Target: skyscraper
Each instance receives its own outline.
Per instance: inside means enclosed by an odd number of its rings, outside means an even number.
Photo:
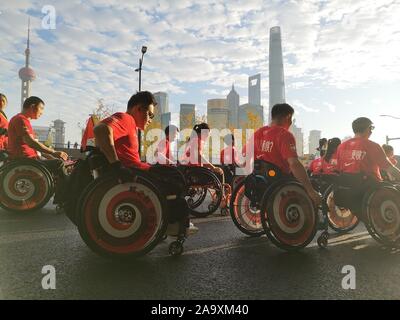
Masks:
[[[319,147],[319,141],[321,138],[321,131],[317,130],[311,130],[309,134],[309,154],[311,154],[315,155],[319,153],[316,149]]]
[[[25,51],[25,67],[21,68],[19,71],[19,76],[22,82],[21,87],[21,110],[25,100],[30,96],[31,96],[31,82],[35,80],[36,79],[36,75],[34,71],[30,66],[30,21],[29,19],[28,26],[28,30],[27,47]]]
[[[65,146],[65,122],[59,119],[53,121],[53,126],[55,134],[54,133],[55,140],[54,142],[55,148],[64,148]]]
[[[168,94],[164,92],[157,92],[153,94],[157,103],[157,108],[159,109],[160,113],[161,114],[168,113],[169,111],[169,103]]]
[[[196,118],[195,115],[195,104],[181,104],[180,107],[180,129],[181,131],[185,129],[191,129],[194,127]]]
[[[250,76],[248,80],[248,95],[249,99],[248,103],[252,105],[260,106],[261,104],[261,76],[262,75],[258,74],[256,75]]]
[[[232,128],[238,128],[238,121],[239,111],[240,99],[239,95],[235,90],[234,86],[232,83],[232,88],[227,97],[227,104],[229,115],[229,127]]]
[[[293,123],[290,128],[289,131],[292,132],[295,138],[296,142],[296,147],[298,156],[300,156],[300,157],[304,155],[304,136],[301,128],[297,127],[296,124],[296,120],[293,120]]]
[[[284,72],[282,51],[281,36],[281,31],[280,27],[274,27],[270,29],[269,61],[269,117],[268,121],[270,122],[271,118],[271,110],[274,105],[278,103],[285,103],[285,93]]]
[[[228,128],[229,118],[229,114],[227,104],[227,100],[225,99],[211,99],[207,100],[207,119],[208,123],[212,129],[223,129]]]

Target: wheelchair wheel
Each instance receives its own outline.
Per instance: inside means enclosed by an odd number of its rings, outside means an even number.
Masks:
[[[18,212],[28,212],[40,209],[45,206],[52,196],[54,192],[54,181],[50,172],[38,161],[30,159],[22,159],[7,163],[2,169],[0,175],[1,186],[0,191],[0,206],[7,210]]]
[[[162,239],[166,231],[168,216],[166,200],[151,181],[140,174],[132,182],[120,184],[115,177],[106,176],[93,181],[84,194],[79,206],[78,228],[81,236],[85,243],[95,252],[106,257],[122,259],[134,258],[145,254],[154,248]]]
[[[277,247],[289,251],[294,251],[306,247],[313,239],[317,231],[318,219],[317,213],[311,200],[300,183],[286,180],[273,184],[264,194],[261,209],[261,221],[267,236]]]
[[[328,221],[330,228],[339,233],[346,233],[351,231],[356,228],[359,222],[357,216],[352,213],[351,210],[345,208],[341,208],[335,205],[334,201],[333,186],[329,186],[326,191],[324,195],[324,213],[328,219]]]
[[[366,214],[367,221],[366,223],[367,229],[373,238],[374,238],[379,242],[389,247],[396,248],[400,248],[400,194],[398,190],[392,187],[384,186],[368,193],[363,202],[363,209]]]
[[[242,232],[247,235],[254,237],[258,237],[264,235],[264,230],[261,221],[260,211],[258,208],[250,206],[250,200],[245,195],[245,180],[242,180],[236,187],[231,197],[230,202],[230,208],[229,208],[231,217],[236,227]]]
[[[185,167],[184,173],[188,190],[186,198],[190,212],[190,214],[196,217],[205,217],[215,212],[219,208],[222,198],[222,185],[221,183],[215,174],[206,168],[200,167]]]

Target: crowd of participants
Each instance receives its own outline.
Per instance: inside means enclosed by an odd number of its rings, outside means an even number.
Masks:
[[[375,127],[369,118],[361,117],[353,121],[352,126],[354,137],[344,142],[337,138],[321,139],[319,149],[320,157],[314,160],[307,169],[300,162],[296,148],[295,138],[289,130],[295,110],[287,103],[275,105],[271,111],[271,123],[256,130],[241,151],[247,161],[262,160],[274,164],[285,174],[292,175],[302,184],[316,206],[321,202],[321,196],[313,187],[310,177],[317,175],[364,174],[368,176],[368,183],[372,184],[384,180],[400,180],[400,172],[396,165],[393,148],[387,145],[381,146],[369,139]],[[132,168],[151,172],[153,166],[140,160],[137,129],[145,130],[152,121],[157,103],[152,93],[144,91],[135,94],[128,100],[126,112],[118,112],[102,120],[94,129],[96,145],[108,161],[110,170],[120,174]],[[6,113],[7,99],[4,94],[0,94],[0,149],[6,150],[11,159],[27,158],[36,159],[41,162],[54,174],[61,179],[65,179],[64,161],[69,157],[65,152],[53,150],[37,140],[30,122],[39,118],[45,110],[45,102],[38,97],[32,96],[25,100],[22,111],[8,120]],[[170,145],[177,137],[179,130],[176,126],[170,125],[165,130],[165,138],[159,142],[154,155],[159,162],[174,165],[179,161],[188,165],[207,167],[218,175],[228,172],[222,169],[227,166],[244,166],[239,160],[232,133],[224,138],[225,146],[220,155],[221,168],[208,161],[205,156],[204,144],[208,138],[211,129],[207,123],[195,124],[181,159],[175,159]],[[196,227],[188,223],[188,228],[197,231]],[[59,182],[60,189],[63,184]]]

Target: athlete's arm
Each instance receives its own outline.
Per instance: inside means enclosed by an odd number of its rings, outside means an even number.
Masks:
[[[389,165],[388,166],[385,170],[389,175],[395,179],[395,180],[400,181],[400,170],[396,167],[389,161],[388,160]]]
[[[68,155],[64,152],[60,151],[56,151],[35,140],[27,131],[25,131],[22,137],[25,144],[26,143],[31,148],[44,154],[47,154],[63,160],[67,160],[68,159]]]
[[[107,125],[103,123],[99,123],[94,129],[94,133],[97,147],[99,147],[109,162],[110,163],[114,163],[118,161],[119,161],[115,148],[114,144],[113,133],[113,129]]]
[[[309,195],[315,204],[317,205],[321,202],[321,198],[317,192],[314,189],[307,175],[307,173],[304,167],[298,159],[299,158],[288,158],[287,160],[289,164],[290,169],[295,178],[302,184]]]

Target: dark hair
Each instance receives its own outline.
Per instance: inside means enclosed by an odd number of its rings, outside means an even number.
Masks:
[[[155,98],[151,92],[147,91],[140,91],[142,92],[138,92],[132,96],[129,100],[127,105],[127,109],[131,109],[135,106],[139,106],[146,107],[152,104],[155,106],[157,105],[157,100],[156,102]]]
[[[390,145],[386,144],[383,144],[382,147],[385,153],[386,154],[390,152],[394,152],[394,148]]]
[[[368,127],[372,125],[372,121],[368,118],[364,117],[360,117],[353,121],[352,126],[353,132],[356,134],[365,132]]]
[[[165,132],[165,136],[168,137],[170,132],[176,131],[174,132],[179,132],[179,130],[177,126],[173,125],[170,125],[166,127],[164,131]]]
[[[193,131],[195,131],[196,132],[199,137],[200,135],[202,130],[210,130],[210,128],[208,124],[206,123],[199,123],[201,124],[197,124],[193,127]]]
[[[32,105],[36,106],[35,107],[40,104],[40,103],[45,104],[43,100],[38,97],[34,96],[31,96],[24,101],[23,105],[23,109],[27,109],[28,108]]]
[[[325,138],[321,138],[320,140],[319,138],[319,146],[316,150],[320,152],[320,156],[323,157],[325,155],[326,151],[326,150],[323,149],[323,145],[324,147],[328,142],[329,141]]]
[[[0,94],[0,99],[3,98],[7,101],[5,102],[8,102],[8,100],[5,94],[1,93]]]
[[[227,134],[224,138],[224,143],[229,146],[234,146],[235,141],[234,136],[233,134]]]
[[[328,145],[325,156],[324,157],[325,161],[329,162],[336,151],[338,147],[341,143],[341,140],[338,138],[336,137],[328,140]]]
[[[290,105],[286,103],[281,103],[283,104],[275,104],[272,109],[271,112],[271,118],[274,119],[280,119],[289,115],[293,115],[294,114],[294,110]]]

